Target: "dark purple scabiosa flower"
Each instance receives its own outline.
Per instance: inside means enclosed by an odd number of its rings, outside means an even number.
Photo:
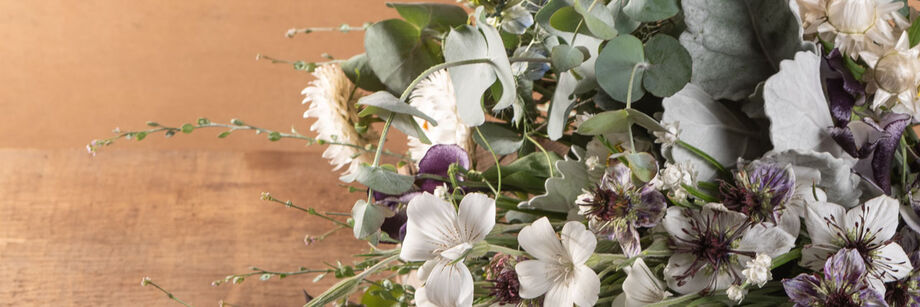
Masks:
[[[674,253],[671,257],[665,270],[666,280],[670,288],[684,294],[700,292],[708,292],[726,289],[733,284],[742,284],[744,265],[758,254],[764,254],[773,258],[788,252],[794,245],[795,238],[787,232],[776,226],[767,224],[753,224],[748,217],[740,213],[726,209],[718,204],[708,204],[699,210],[679,207],[669,207],[662,223],[670,236],[670,247]]]
[[[892,306],[920,306],[920,270],[913,270],[908,276],[900,280],[886,284],[885,300]],[[914,268],[920,267],[920,235],[906,227],[901,229],[897,240],[907,253],[911,263]]]
[[[862,257],[856,249],[841,249],[825,263],[823,276],[806,274],[801,274],[792,279],[784,279],[782,282],[787,294],[797,307],[820,306],[888,306],[881,294],[874,290],[865,280],[866,268]]]
[[[795,179],[791,170],[772,164],[759,164],[740,169],[735,175],[734,182],[721,181],[720,190],[725,208],[745,214],[755,223],[768,222],[776,224],[783,212],[787,202],[793,197],[795,186]]]
[[[522,301],[522,299],[519,294],[520,284],[515,268],[516,263],[526,259],[522,257],[516,258],[507,254],[497,253],[491,260],[486,270],[486,280],[493,284],[489,289],[490,293],[490,297],[494,298],[494,303],[516,305]]]
[[[605,235],[617,240],[627,256],[636,256],[641,249],[637,227],[650,228],[656,226],[664,215],[666,204],[664,195],[649,184],[637,185],[633,183],[631,169],[616,160],[612,165],[608,167],[603,177],[594,189],[587,190],[577,198],[575,202],[579,207],[579,214],[585,216],[589,223],[589,228],[595,233]]]

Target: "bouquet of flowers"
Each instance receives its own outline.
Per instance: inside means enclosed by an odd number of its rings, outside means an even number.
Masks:
[[[142,139],[154,131],[171,135],[211,127],[226,128],[220,138],[238,130],[254,130],[274,140],[293,138],[328,146],[324,155],[356,193],[342,195],[342,203],[354,204],[347,220],[301,208],[352,232],[371,246],[360,262],[323,271],[341,279],[334,287],[310,299],[306,306],[340,305],[391,306],[517,306],[672,305],[920,306],[920,158],[912,123],[920,121],[920,22],[911,22],[916,12],[897,0],[473,0],[459,4],[390,3],[401,17],[339,30],[365,30],[363,55],[321,63],[294,62],[295,69],[312,72],[316,78],[302,93],[315,137],[258,128],[236,119],[224,125],[204,119],[175,128],[149,122],[149,130],[124,132],[88,145],[91,152],[120,138]],[[408,136],[408,153],[386,150],[393,128]],[[231,275],[214,283],[237,282],[255,274],[269,280],[274,272]],[[318,29],[291,29],[289,36]],[[266,194],[262,198],[295,206]]]

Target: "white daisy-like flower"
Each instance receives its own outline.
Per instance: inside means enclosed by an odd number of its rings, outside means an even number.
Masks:
[[[368,144],[372,144],[376,134],[369,128],[363,135],[355,129],[355,124],[359,119],[354,105],[360,96],[354,93],[354,86],[338,65],[324,65],[317,68],[313,73],[315,80],[310,82],[309,86],[301,92],[305,97],[302,104],[310,104],[308,110],[303,114],[304,118],[313,118],[317,119],[309,130],[317,132],[317,139],[345,144],[351,144],[363,148]],[[350,146],[336,145],[329,145],[327,149],[323,152],[322,157],[330,160],[330,164],[335,165],[334,170],[338,170],[344,166],[348,165],[347,171],[343,174],[343,178],[348,177],[354,173],[360,163],[371,163],[374,155]]]
[[[858,250],[865,263],[868,281],[875,289],[884,294],[884,283],[898,280],[908,275],[913,268],[905,252],[899,244],[890,239],[895,235],[899,223],[898,212],[898,201],[883,194],[847,211],[843,206],[826,202],[808,203],[806,207],[805,225],[812,242],[803,248],[801,265],[819,272],[823,268],[826,260],[842,249],[846,248]]]
[[[419,161],[433,144],[454,144],[459,146],[467,152],[472,152],[474,144],[471,135],[471,128],[462,123],[457,112],[457,103],[453,85],[449,73],[444,69],[431,74],[424,80],[419,83],[410,96],[410,105],[437,121],[437,127],[422,119],[416,118],[418,124],[422,128],[432,144],[424,144],[418,138],[410,137],[408,143],[410,155],[414,160]]]
[[[645,263],[642,258],[637,258],[631,266],[623,268],[627,275],[622,285],[623,293],[617,296],[611,305],[614,307],[639,307],[660,302],[672,295],[667,289],[665,283],[655,276]]]
[[[461,201],[458,213],[451,204],[426,192],[412,199],[408,204],[406,234],[400,253],[400,258],[406,261],[425,261],[418,273],[419,279],[425,280],[425,285],[416,291],[416,304],[420,306],[471,306],[473,298],[473,282],[471,273],[463,262],[465,255],[477,242],[482,241],[495,225],[495,201],[481,193],[469,193]]]
[[[571,221],[564,225],[559,237],[557,237],[547,217],[542,217],[520,231],[518,238],[519,245],[537,260],[520,261],[515,267],[520,281],[520,297],[527,299],[535,298],[545,294],[544,306],[566,307],[574,304],[583,307],[592,306],[597,302],[600,289],[600,281],[596,273],[584,264],[594,252],[597,242],[593,233],[587,230],[582,223]]]
[[[878,110],[881,106],[897,113],[908,114],[920,120],[920,102],[917,95],[918,87],[920,83],[920,45],[911,48],[907,32],[903,32],[894,47],[890,49],[880,56],[870,52],[864,52],[860,57],[870,65],[868,91],[875,93],[872,108]]]
[[[897,12],[903,5],[900,1],[884,0],[797,0],[805,35],[816,34],[824,41],[833,42],[835,46],[855,60],[862,51],[869,51],[879,46],[892,46],[896,40],[895,33],[909,25],[908,21]]]

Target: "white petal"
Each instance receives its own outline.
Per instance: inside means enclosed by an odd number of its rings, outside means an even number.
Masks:
[[[563,247],[556,235],[547,217],[543,217],[533,222],[530,226],[523,227],[518,236],[518,241],[520,246],[537,259],[556,261],[558,257],[565,254]]]
[[[873,258],[872,268],[878,272],[883,282],[889,282],[902,279],[911,273],[913,269],[910,260],[900,245],[894,242],[890,242],[876,250],[877,254]]]
[[[433,268],[425,285],[425,296],[433,305],[442,307],[455,306],[472,306],[473,294],[473,283],[472,276],[465,264],[461,263],[450,264],[446,261],[441,261]]]
[[[549,276],[549,272],[552,271],[552,264],[536,260],[526,260],[519,263],[514,267],[519,279],[520,285],[519,295],[526,299],[535,298],[547,292],[552,285],[551,280],[556,276]]]
[[[442,257],[452,261],[458,259],[466,254],[466,252],[472,249],[473,245],[467,242],[463,242],[448,249],[443,251],[439,255]]]
[[[808,268],[814,271],[821,271],[826,263],[826,260],[839,251],[840,247],[824,244],[811,244],[803,247],[802,252],[802,258],[800,262],[801,266]]]
[[[852,209],[847,212],[847,219],[846,228],[849,230],[862,230],[861,233],[869,233],[876,234],[872,243],[879,244],[892,238],[897,231],[899,208],[898,201],[885,195],[883,195],[867,201],[862,205]]]
[[[672,236],[678,239],[689,240],[694,239],[683,230],[690,230],[691,228],[689,221],[690,217],[684,214],[684,211],[681,207],[673,206],[667,209],[665,218],[662,223],[667,232]]]
[[[459,206],[459,214],[458,227],[462,236],[460,237],[467,242],[474,243],[483,239],[491,231],[495,224],[496,209],[494,200],[481,193],[470,193],[463,198]]]
[[[423,307],[438,307],[438,306],[434,304],[429,300],[428,300],[425,287],[424,286],[418,288],[415,293],[415,302],[416,306]]]
[[[783,213],[780,217],[779,221],[779,227],[789,234],[794,238],[797,238],[801,231],[801,219],[799,215],[794,212],[792,212],[791,207],[787,207]]]
[[[547,292],[544,298],[543,306],[564,307],[568,307],[573,306],[574,302],[574,292],[567,283],[562,283],[558,284],[554,284],[552,288]]]
[[[422,266],[418,269],[417,274],[418,279],[423,281],[427,280],[432,270],[435,266],[437,264],[441,261],[443,261],[444,260],[440,259],[434,258],[436,259],[429,260],[424,262]]]
[[[407,217],[406,236],[402,244],[400,258],[407,261],[419,261],[433,259],[436,255],[434,250],[449,248],[460,242],[455,242],[457,214],[451,204],[428,193],[424,193],[410,200],[407,210]]]
[[[795,245],[795,238],[780,227],[774,226],[765,226],[765,224],[760,224],[751,228],[745,233],[736,249],[742,251],[749,251],[757,253],[766,254],[772,257],[777,257],[790,251]]]
[[[865,280],[866,280],[870,288],[878,293],[883,294],[883,296],[886,292],[886,288],[883,281],[880,279],[876,278],[872,276],[866,276]]]
[[[627,302],[627,298],[625,292],[620,294],[615,298],[611,304],[611,307],[634,307],[634,306],[638,307],[638,306],[631,304]]]
[[[836,229],[832,229],[825,219],[836,222],[840,227],[844,227],[845,223],[845,209],[837,204],[825,202],[815,202],[806,204],[805,221],[806,229],[814,244],[826,244],[836,241],[841,236]]]
[[[682,294],[693,293],[698,292],[709,285],[711,275],[706,271],[712,271],[707,268],[700,269],[694,276],[684,280],[686,282],[680,285],[675,278],[679,275],[683,274],[691,265],[695,261],[696,257],[688,253],[680,253],[672,255],[667,266],[665,269],[666,280],[668,287]]]
[[[663,282],[656,277],[647,266],[642,258],[638,258],[631,266],[624,269],[628,274],[622,285],[623,291],[626,297],[626,306],[639,306],[656,303],[664,299],[666,294]]]
[[[560,234],[561,243],[565,248],[571,258],[573,264],[577,265],[582,264],[594,253],[597,241],[593,233],[587,230],[583,224],[578,222],[570,221],[565,224]]]
[[[573,293],[575,304],[579,306],[592,306],[597,302],[600,289],[600,281],[598,275],[588,267],[583,265],[576,265],[575,267],[573,283],[571,290]]]

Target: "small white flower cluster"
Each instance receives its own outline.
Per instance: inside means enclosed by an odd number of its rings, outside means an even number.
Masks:
[[[694,186],[697,174],[692,164],[686,162],[678,163],[673,163],[667,162],[657,178],[656,186],[662,191],[667,190],[675,199],[684,199],[688,196],[686,190],[682,185]]]
[[[679,135],[680,131],[678,122],[671,123],[662,123],[662,125],[667,131],[654,131],[653,134],[656,138],[655,143],[660,143],[664,147],[670,147],[674,145],[678,140]]]
[[[762,287],[767,282],[772,279],[771,269],[772,263],[772,259],[769,255],[760,253],[753,259],[748,261],[745,268],[742,273],[749,283],[757,285],[758,287]]]

